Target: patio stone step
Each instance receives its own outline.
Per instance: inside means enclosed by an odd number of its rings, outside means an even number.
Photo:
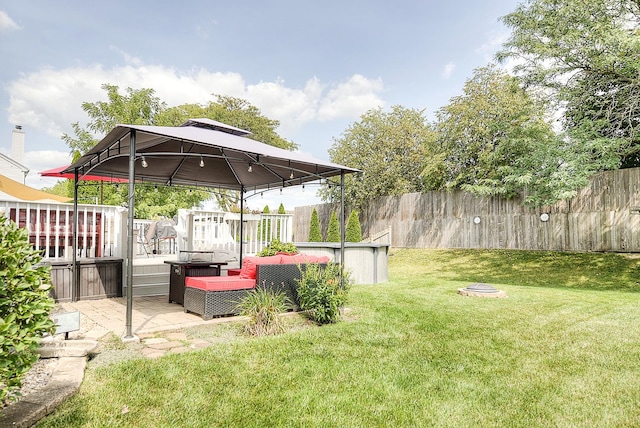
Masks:
[[[134,286],[137,285],[147,285],[157,283],[164,283],[169,284],[169,278],[170,278],[168,273],[158,273],[136,274],[134,272],[133,278],[133,282]]]

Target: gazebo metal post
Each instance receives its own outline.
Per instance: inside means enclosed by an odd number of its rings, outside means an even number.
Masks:
[[[242,267],[243,259],[243,233],[244,223],[243,219],[244,209],[244,186],[242,186],[240,192],[240,242],[239,259],[240,267]]]
[[[132,317],[133,295],[133,278],[134,238],[133,233],[134,213],[135,191],[135,172],[136,152],[135,148],[136,138],[136,131],[131,129],[130,137],[129,170],[128,209],[128,223],[127,228],[128,232],[127,241],[127,266],[126,321],[126,331],[125,338],[132,338]]]
[[[346,234],[345,227],[345,209],[344,186],[344,170],[341,170],[340,182],[341,190],[341,212],[340,216],[341,236],[340,258],[341,266],[341,285],[344,286],[343,280],[344,274],[345,245],[345,238]]]
[[[73,303],[79,300],[79,267],[77,261],[78,237],[78,227],[79,223],[78,218],[78,185],[79,179],[78,167],[74,171],[74,202],[73,215],[72,238],[72,264],[73,268],[72,275],[72,280],[71,299]]]

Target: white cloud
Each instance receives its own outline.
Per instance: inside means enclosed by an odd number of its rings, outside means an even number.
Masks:
[[[28,151],[24,153],[24,164],[29,167],[30,171],[26,179],[26,184],[34,188],[51,187],[61,179],[49,177],[42,177],[39,172],[50,169],[67,165],[71,163],[71,157],[69,153],[65,152],[48,150],[44,151]]]
[[[0,32],[10,31],[15,30],[19,30],[22,28],[4,11],[0,10]]]
[[[489,38],[486,42],[476,49],[475,48],[475,53],[482,56],[485,63],[495,62],[495,54],[501,49],[503,44],[508,40],[511,35],[510,31],[504,31],[502,32],[493,32],[489,34]]]
[[[384,106],[384,102],[378,95],[383,89],[383,84],[380,78],[373,80],[367,78],[361,75],[357,74],[350,78],[345,82],[339,84],[330,90],[325,97],[320,100],[317,116],[319,120],[329,120],[337,118],[352,117],[357,117],[366,111],[373,108]]]
[[[127,62],[125,63],[130,64],[136,66],[140,66],[143,64],[141,60],[137,57],[136,57],[121,49],[116,47],[117,46],[110,45],[109,48],[114,52],[122,56],[122,58]]]
[[[213,94],[226,95],[243,98],[255,105],[267,116],[280,121],[282,134],[286,130],[293,132],[302,124],[314,121],[324,121],[340,118],[356,118],[367,110],[385,104],[379,95],[383,90],[382,79],[369,79],[361,75],[355,75],[336,85],[324,85],[315,77],[308,80],[303,88],[287,87],[281,79],[272,82],[246,83],[242,75],[233,72],[223,73],[199,69],[179,71],[169,67],[139,64],[137,59],[130,57],[131,65],[106,69],[99,64],[58,69],[47,68],[25,75],[7,85],[10,99],[8,123],[17,123],[47,132],[50,136],[59,137],[63,133],[71,133],[71,123],[79,122],[83,127],[89,119],[80,105],[84,102],[106,101],[106,93],[99,87],[106,82],[124,88],[154,88],[157,96],[169,106],[191,103],[204,104],[215,99]]]
[[[456,65],[452,62],[450,62],[446,64],[442,72],[442,77],[445,79],[449,79],[454,71],[456,67]]]

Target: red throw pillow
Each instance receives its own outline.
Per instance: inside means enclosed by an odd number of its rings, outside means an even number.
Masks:
[[[256,265],[261,264],[281,264],[282,260],[282,256],[276,255],[275,256],[261,257],[248,257],[244,258],[242,267],[239,277],[245,279],[256,279]]]
[[[245,279],[255,279],[256,271],[255,264],[253,261],[254,257],[245,257],[243,261],[242,266],[239,277]]]

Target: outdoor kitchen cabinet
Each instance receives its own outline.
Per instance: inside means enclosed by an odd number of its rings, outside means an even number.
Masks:
[[[78,259],[79,273],[78,293],[76,298],[80,300],[118,297],[122,297],[123,269],[123,258],[104,257],[102,258],[94,258]],[[68,302],[72,300],[73,260],[58,259],[45,262],[51,266],[50,275],[53,288],[51,292],[53,298],[58,302]]]

